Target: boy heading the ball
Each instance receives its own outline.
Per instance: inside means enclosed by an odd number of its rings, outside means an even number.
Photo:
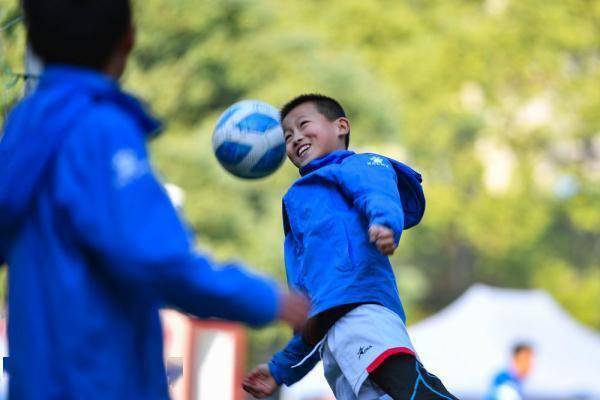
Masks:
[[[418,359],[405,327],[405,317],[388,256],[395,251],[403,231],[419,223],[424,212],[425,201],[421,186],[421,176],[406,165],[377,154],[357,154],[348,150],[350,124],[340,103],[326,96],[310,94],[294,98],[281,109],[281,118],[288,158],[299,168],[301,177],[291,186],[283,199],[284,248],[287,277],[290,286],[307,294],[313,305],[307,324],[268,364],[261,365],[249,373],[244,382],[245,389],[258,398],[269,396],[282,384],[291,385],[308,373],[319,359],[323,360],[326,377],[337,399],[373,399],[382,398],[405,399],[455,399],[444,387],[440,380],[426,371]]]
[[[237,264],[217,265],[208,257],[193,251],[193,240],[152,170],[145,142],[155,134],[159,125],[136,98],[122,91],[118,83],[135,40],[129,0],[22,0],[29,42],[46,64],[37,89],[12,110],[0,140],[0,264],[8,263],[9,353],[10,399],[168,399],[168,391],[163,357],[159,307],[171,307],[201,317],[218,317],[260,326],[280,318],[294,326],[302,323],[308,306],[303,297],[280,292],[275,282],[252,274]]]

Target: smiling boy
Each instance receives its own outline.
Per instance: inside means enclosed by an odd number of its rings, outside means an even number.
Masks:
[[[291,186],[283,199],[284,246],[287,277],[290,287],[306,293],[313,305],[308,322],[302,332],[297,332],[287,346],[273,357],[269,364],[260,365],[246,376],[243,388],[258,398],[269,396],[282,384],[291,385],[308,373],[319,359],[323,360],[326,377],[337,399],[455,399],[444,387],[439,379],[427,372],[419,361],[405,327],[405,316],[388,256],[394,253],[403,231],[419,223],[424,213],[425,201],[421,186],[421,176],[406,165],[376,154],[358,154],[347,150],[349,144],[350,124],[341,105],[333,99],[322,95],[310,94],[296,97],[282,108],[281,117],[288,158],[299,169],[301,177]]]

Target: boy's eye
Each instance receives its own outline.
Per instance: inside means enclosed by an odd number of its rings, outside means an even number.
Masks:
[[[309,121],[303,121],[300,123],[300,127],[304,127],[308,122]]]
[[[291,135],[286,135],[284,138],[284,140],[286,143],[291,139]]]

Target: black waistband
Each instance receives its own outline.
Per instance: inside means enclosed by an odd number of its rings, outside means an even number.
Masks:
[[[360,303],[343,304],[345,305],[336,306],[326,310],[314,316],[308,320],[302,333],[302,337],[305,342],[306,343],[311,346],[315,346],[325,335],[329,330],[339,319],[352,310],[363,304],[377,304],[373,302],[358,302]]]

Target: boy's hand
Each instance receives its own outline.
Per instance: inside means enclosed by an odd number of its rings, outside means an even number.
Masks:
[[[296,332],[302,331],[306,321],[310,307],[310,302],[304,295],[295,292],[285,293],[281,297],[281,301],[278,319],[286,323],[292,327],[295,333]]]
[[[394,240],[394,232],[390,229],[384,226],[380,225],[371,225],[369,229],[369,236],[370,242],[375,244],[379,251],[383,254],[388,256],[393,254],[397,246]]]
[[[253,370],[247,374],[243,381],[242,386],[244,390],[256,398],[264,398],[270,396],[277,390],[279,386],[271,375],[267,364],[260,364]]]

